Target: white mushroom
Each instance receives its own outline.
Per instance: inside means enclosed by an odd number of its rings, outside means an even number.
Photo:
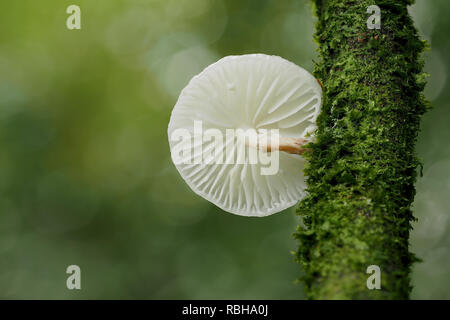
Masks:
[[[193,77],[189,83],[182,91],[172,113],[168,129],[168,133],[172,159],[181,175],[194,192],[226,211],[243,216],[264,216],[279,212],[294,205],[305,196],[305,179],[303,172],[305,161],[301,155],[305,150],[303,145],[310,141],[316,128],[315,121],[320,111],[322,100],[322,90],[317,80],[304,69],[280,57],[261,54],[251,54],[239,56],[228,56],[209,66],[197,76]]]

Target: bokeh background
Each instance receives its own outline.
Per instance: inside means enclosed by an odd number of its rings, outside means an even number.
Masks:
[[[294,282],[301,272],[291,253],[297,246],[292,236],[298,221],[293,208],[266,218],[245,218],[226,213],[194,194],[181,179],[170,159],[166,132],[171,110],[180,91],[192,77],[209,64],[226,55],[258,52],[279,55],[311,71],[316,54],[312,36],[314,31],[310,5],[307,0],[38,0],[0,1],[0,298],[59,299],[97,298],[144,299],[303,299],[303,286]],[[448,77],[450,62],[450,2],[446,0],[418,0],[411,12],[422,36],[430,42],[431,49],[426,55],[426,69],[431,75],[425,94],[435,107],[424,117],[417,150],[424,162],[423,177],[419,179],[414,207],[417,218],[411,240],[413,251],[425,261],[415,265],[413,299],[450,298],[450,84]],[[65,269],[72,264],[80,265],[82,275],[82,290],[67,290]],[[69,31],[66,27],[66,8],[72,4],[80,5],[82,13],[82,29]]]

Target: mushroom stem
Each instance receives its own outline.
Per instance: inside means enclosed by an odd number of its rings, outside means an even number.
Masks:
[[[279,143],[278,148],[275,146],[271,147],[273,146],[268,141],[267,145],[258,144],[258,148],[262,149],[267,150],[267,152],[275,151],[277,150],[292,154],[296,154],[301,155],[306,151],[309,149],[302,147],[309,142],[311,142],[306,139],[300,138],[284,137],[280,137],[279,139]]]
[[[309,142],[308,140],[301,138],[297,138],[281,137],[280,139],[279,150],[282,151],[292,154],[296,154],[301,155],[306,151],[307,151],[307,148],[303,148],[303,146]]]

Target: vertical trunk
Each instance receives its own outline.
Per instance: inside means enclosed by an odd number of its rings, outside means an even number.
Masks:
[[[312,146],[312,153],[306,155],[310,161],[306,171],[309,195],[299,205],[298,212],[303,219],[295,235],[299,242],[297,256],[304,272],[303,279],[309,299],[408,299],[411,290],[410,279],[411,264],[417,259],[409,251],[409,235],[413,216],[410,208],[415,194],[414,184],[419,163],[414,150],[421,115],[426,111],[427,105],[421,92],[425,84],[420,55],[424,48],[424,42],[420,41],[407,10],[413,0],[314,0],[317,19],[315,38],[319,46],[320,60],[315,67],[315,75],[323,82],[324,96],[323,110],[318,122],[317,143]],[[381,270],[381,290],[369,290],[365,284],[369,276],[366,272],[369,265],[378,265]],[[368,7],[375,4],[381,8],[381,29],[369,30],[366,23],[370,15],[366,13]]]

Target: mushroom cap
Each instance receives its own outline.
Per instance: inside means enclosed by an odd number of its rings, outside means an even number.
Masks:
[[[236,56],[227,56],[214,63],[192,78],[188,85],[183,89],[172,112],[168,128],[169,143],[173,160],[180,174],[193,191],[227,212],[245,216],[265,216],[279,212],[294,205],[305,196],[306,183],[303,172],[305,160],[299,155],[276,151],[271,151],[279,158],[279,168],[275,175],[261,175],[261,168],[270,166],[259,161],[255,164],[248,160],[249,152],[241,153],[243,139],[236,138],[228,150],[223,142],[224,159],[230,155],[245,160],[232,163],[206,163],[194,158],[206,153],[216,155],[210,151],[215,142],[213,138],[207,141],[199,139],[195,143],[197,134],[194,129],[194,121],[201,121],[203,133],[209,129],[219,130],[225,138],[227,129],[249,129],[261,134],[262,130],[279,129],[279,136],[311,139],[316,127],[315,123],[322,104],[322,90],[317,80],[306,70],[280,57],[261,54],[251,54]],[[175,146],[180,142],[174,141],[172,134],[178,129],[183,129],[192,134],[193,147],[187,139],[183,148],[200,147],[199,152],[191,151],[183,162],[175,161]]]

